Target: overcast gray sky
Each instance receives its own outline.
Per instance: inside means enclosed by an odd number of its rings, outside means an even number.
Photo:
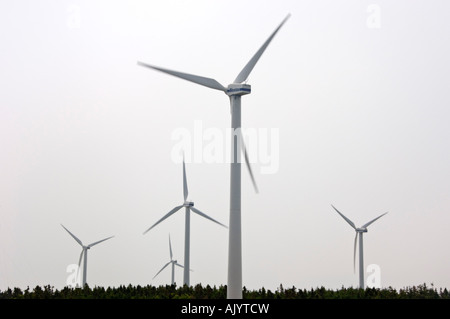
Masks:
[[[292,15],[269,46],[248,79],[253,93],[242,98],[242,127],[258,130],[260,140],[277,133],[268,145],[272,151],[270,160],[276,169],[267,173],[267,158],[257,157],[253,166],[260,193],[256,195],[245,170],[242,175],[243,284],[251,289],[295,286],[299,288],[357,286],[359,277],[353,271],[353,229],[330,207],[331,203],[359,226],[385,212],[390,212],[370,226],[364,237],[365,265],[379,265],[382,286],[398,288],[425,283],[450,288],[450,249],[450,164],[450,82],[448,1],[78,1],[21,1],[0,2],[0,289],[49,284],[61,289],[67,282],[66,266],[77,263],[81,247],[60,227],[61,223],[87,244],[115,234],[114,238],[89,250],[87,280],[90,285],[115,286],[122,284],[159,285],[171,282],[169,268],[152,281],[152,277],[169,260],[168,237],[170,232],[174,257],[183,262],[184,214],[181,210],[145,235],[141,233],[182,201],[182,165],[172,157],[178,142],[176,132],[188,132],[193,140],[199,132],[222,132],[225,137],[230,123],[229,103],[225,94],[136,65],[139,61],[213,78],[227,86],[287,14]],[[227,284],[228,230],[196,215],[191,216],[191,284]],[[190,200],[204,213],[228,225],[229,205],[229,163],[189,159],[186,164]],[[182,284],[182,271],[176,271],[176,282]],[[199,148],[205,152],[207,140]],[[199,150],[193,143],[191,153]]]

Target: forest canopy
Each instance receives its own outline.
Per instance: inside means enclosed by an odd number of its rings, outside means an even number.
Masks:
[[[183,286],[169,285],[156,287],[151,285],[143,286],[134,286],[130,285],[126,286],[122,285],[117,287],[91,287],[87,285],[83,288],[77,288],[65,287],[59,290],[49,285],[41,287],[37,285],[33,290],[28,287],[24,290],[17,288],[9,288],[0,292],[0,299],[226,299],[226,285],[217,287],[208,285]],[[369,288],[363,289],[355,288],[327,289],[323,287],[312,289],[299,289],[295,287],[285,288],[281,285],[274,291],[263,288],[256,290],[248,290],[243,287],[243,299],[450,299],[450,295],[447,288],[438,290],[432,286],[422,285],[407,287],[398,290],[391,288]]]

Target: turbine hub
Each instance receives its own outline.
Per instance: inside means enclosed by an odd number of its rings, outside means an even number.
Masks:
[[[247,84],[235,83],[228,85],[226,92],[226,93],[228,96],[239,95],[239,96],[249,94],[251,93],[251,86]]]

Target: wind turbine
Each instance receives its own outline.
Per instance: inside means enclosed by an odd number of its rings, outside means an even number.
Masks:
[[[363,233],[368,232],[367,227],[374,222],[386,214],[387,212],[379,216],[358,228],[355,225],[351,220],[346,217],[341,213],[332,205],[331,206],[335,209],[338,214],[342,216],[347,223],[354,228],[356,232],[355,236],[354,245],[354,271],[355,269],[356,248],[358,239],[359,236],[359,285],[361,289],[365,289],[364,280],[364,276],[363,253]]]
[[[246,151],[243,145],[241,130],[241,95],[251,94],[251,86],[245,83],[246,80],[261,56],[278,31],[290,16],[290,13],[275,30],[239,73],[234,82],[226,87],[214,79],[171,70],[140,62],[138,64],[164,73],[214,89],[224,92],[229,97],[231,110],[231,126],[232,130],[230,182],[230,202],[228,270],[227,299],[242,299],[242,253],[241,230],[241,166],[239,152],[239,142],[244,150],[246,163],[254,186],[257,193],[256,184],[250,167]]]
[[[86,283],[87,271],[87,253],[88,249],[89,249],[95,245],[96,245],[113,237],[115,236],[112,236],[108,237],[99,241],[93,243],[86,246],[73,234],[66,228],[61,224],[62,227],[82,246],[82,250],[80,256],[78,265],[78,269],[79,269],[81,264],[81,261],[84,256],[83,272],[82,287],[84,287]],[[78,270],[77,271],[77,280],[78,278]]]
[[[183,190],[184,200],[183,204],[175,207],[143,233],[145,234],[161,222],[179,210],[183,207],[185,207],[185,239],[184,262],[184,275],[183,284],[189,286],[190,284],[190,275],[189,271],[190,267],[190,212],[191,210],[195,213],[220,225],[226,228],[228,227],[215,220],[194,207],[194,203],[187,200],[188,194],[188,189],[186,176],[185,163],[183,158]]]
[[[175,281],[175,266],[177,266],[183,268],[185,268],[176,261],[178,260],[173,260],[172,248],[171,246],[170,233],[169,235],[169,245],[170,257],[170,261],[164,265],[152,279],[156,278],[156,276],[170,264],[172,264],[172,271],[171,284],[174,285]]]

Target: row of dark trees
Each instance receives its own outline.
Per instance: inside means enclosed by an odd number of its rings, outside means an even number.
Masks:
[[[23,291],[19,288],[8,289],[0,292],[0,299],[226,299],[226,286],[212,287],[208,285],[204,287],[200,284],[194,286],[183,286],[169,285],[156,287],[151,285],[143,286],[122,285],[118,287],[95,287],[91,288],[87,285],[83,288],[74,288],[66,287],[60,290],[48,285],[43,287],[37,286],[33,289],[28,288]],[[263,289],[255,290],[248,290],[243,287],[243,299],[450,299],[450,294],[446,288],[437,290],[433,286],[429,287],[425,283],[417,286],[407,287],[397,291],[391,287],[379,289],[371,288],[362,289],[354,288],[344,288],[333,290],[322,287],[314,289],[299,289],[295,287],[285,289],[281,284],[275,291]]]

